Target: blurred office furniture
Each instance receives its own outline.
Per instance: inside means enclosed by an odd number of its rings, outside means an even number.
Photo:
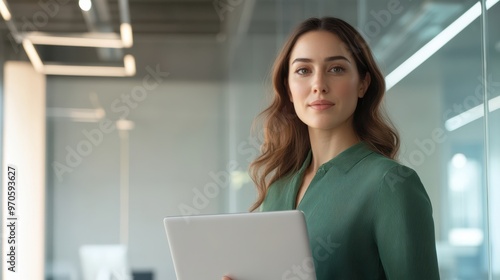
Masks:
[[[123,280],[130,280],[132,279],[127,260],[127,247],[124,245],[84,245],[80,247],[80,255],[83,280],[112,280],[116,279]]]

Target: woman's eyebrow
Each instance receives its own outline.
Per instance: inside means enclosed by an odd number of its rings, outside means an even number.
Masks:
[[[324,59],[325,62],[328,62],[338,60],[344,60],[350,63],[349,59],[344,56],[340,55],[336,56],[331,56]],[[293,60],[292,64],[294,64],[296,62],[313,62],[313,60],[308,58],[297,58]]]

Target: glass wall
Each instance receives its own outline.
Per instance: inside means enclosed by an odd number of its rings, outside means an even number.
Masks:
[[[443,279],[487,279],[488,270],[487,237],[487,209],[485,200],[487,187],[484,174],[486,169],[484,137],[485,133],[484,118],[470,120],[471,110],[482,103],[484,92],[480,84],[483,73],[481,19],[477,16],[471,19],[469,24],[459,24],[457,28],[462,29],[453,39],[447,40],[441,48],[429,51],[434,53],[388,91],[387,100],[388,110],[400,130],[403,145],[400,160],[407,165],[417,170],[431,198],[434,210],[440,271]],[[423,28],[415,30],[415,34],[428,33],[421,42],[413,42],[419,49],[424,44],[444,34],[448,25],[455,23],[468,11],[475,8],[479,13],[480,7],[475,2],[448,4],[427,2],[422,8],[429,18],[433,13],[441,15],[440,11],[454,11],[438,21],[434,16],[426,20],[421,18]],[[404,60],[414,54],[415,50],[407,53],[401,52]]]
[[[486,56],[484,61],[486,74],[483,77],[482,83],[488,101],[484,109],[486,122],[486,138],[488,148],[486,152],[488,189],[487,198],[489,209],[489,216],[490,254],[491,272],[494,279],[500,279],[500,219],[498,219],[500,212],[500,132],[498,124],[500,120],[500,34],[496,31],[498,24],[498,20],[500,13],[500,5],[496,4],[489,9],[485,21],[485,27],[486,33],[485,48]],[[489,1],[493,3],[497,1]]]
[[[265,102],[264,98],[254,93],[260,89],[269,93],[268,83],[262,83],[269,72],[273,57],[292,28],[306,17],[337,16],[356,26],[369,43],[387,79],[388,89],[385,105],[390,116],[400,132],[402,143],[399,159],[402,163],[415,169],[421,178],[431,199],[435,224],[440,271],[442,279],[492,279],[500,279],[500,223],[495,219],[500,213],[499,169],[500,146],[498,100],[494,99],[500,95],[499,70],[500,37],[495,30],[500,23],[500,5],[495,1],[404,1],[388,0],[360,1],[256,1],[250,25],[235,53],[247,53],[245,57],[236,57],[229,66],[228,112],[229,118],[235,120],[231,136],[236,140],[229,153],[244,167],[247,163],[245,155],[237,149],[237,143],[244,144],[249,135],[242,127],[248,127],[253,116],[259,112]],[[251,193],[252,184],[248,180],[243,189],[239,180],[231,190],[230,210],[245,210],[253,200]],[[271,17],[276,17],[264,32],[261,24]],[[245,73],[236,71],[245,63],[251,65]],[[249,95],[256,95],[252,104]],[[256,73],[256,67],[263,71]],[[267,50],[274,47],[273,53]],[[240,108],[246,113],[242,116]]]

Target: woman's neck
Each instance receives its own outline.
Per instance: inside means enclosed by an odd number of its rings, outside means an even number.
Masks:
[[[312,154],[312,159],[308,170],[315,173],[321,165],[327,162],[348,148],[361,141],[360,140],[352,128],[332,130],[331,131],[314,129],[310,128],[309,132]]]

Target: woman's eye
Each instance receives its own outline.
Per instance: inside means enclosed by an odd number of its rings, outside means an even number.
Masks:
[[[304,68],[300,68],[295,71],[297,74],[303,75],[309,73],[308,69]]]
[[[345,69],[339,66],[334,66],[336,67],[332,67],[330,71],[331,72],[337,73],[341,73],[344,72]]]

